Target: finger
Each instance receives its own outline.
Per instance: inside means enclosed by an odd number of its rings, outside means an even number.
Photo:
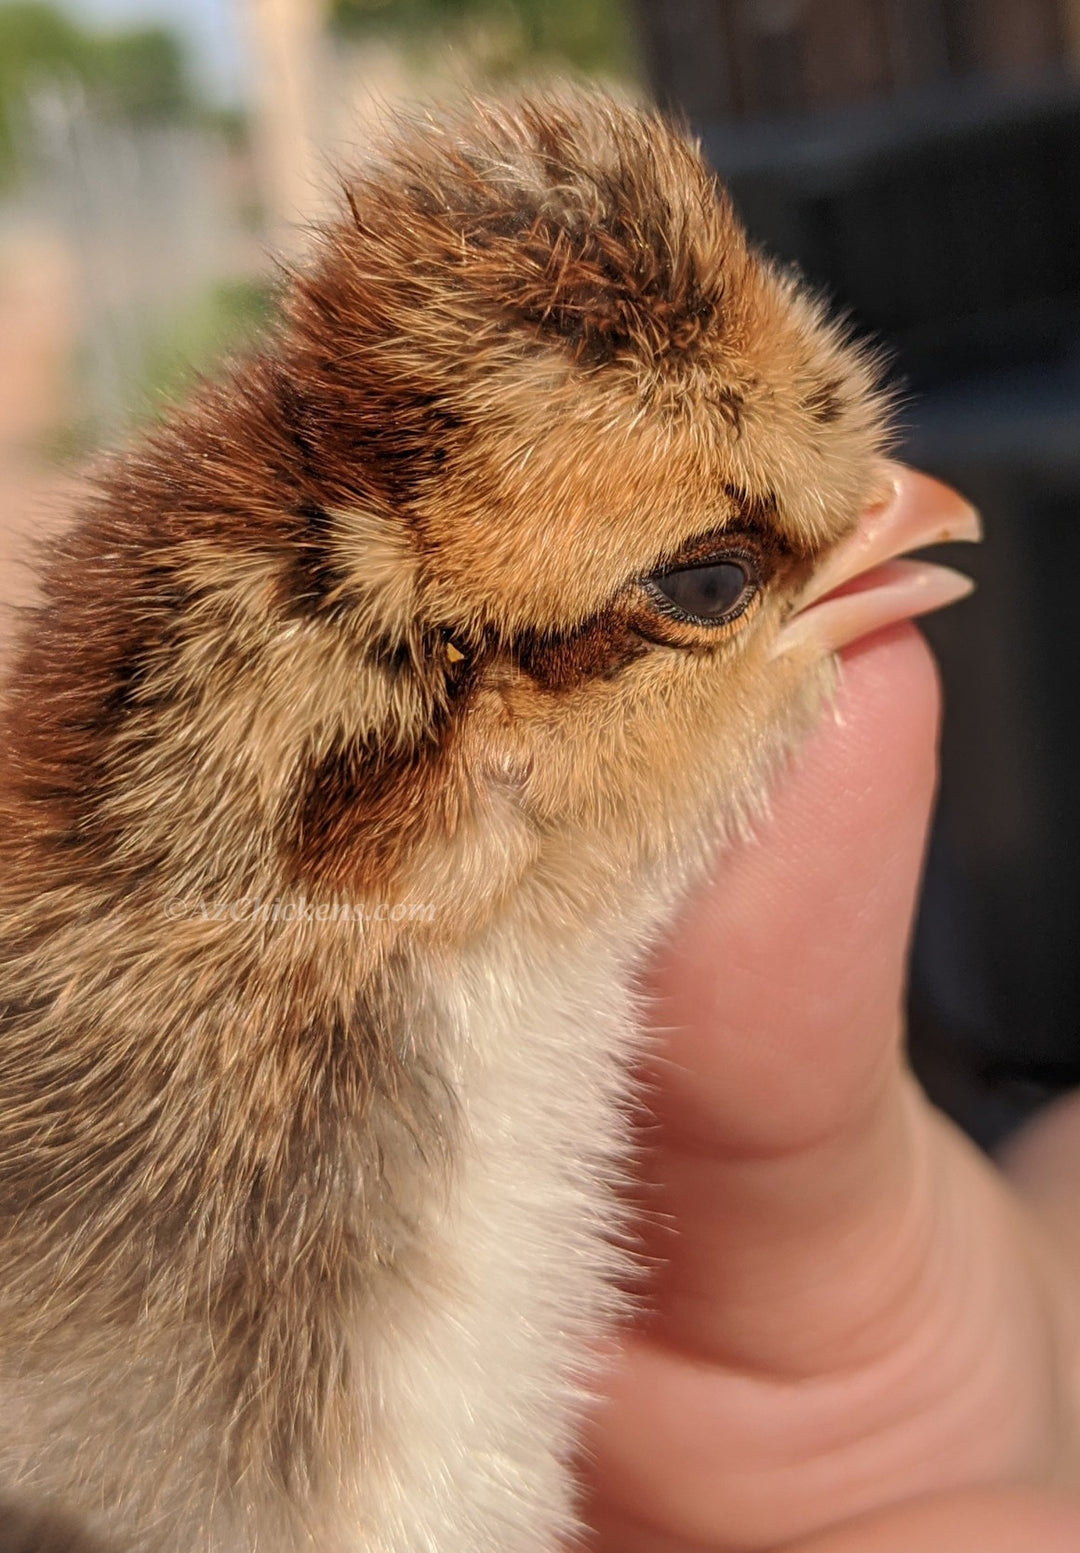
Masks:
[[[1075,1553],[1080,1546],[1080,1505],[1074,1499],[1017,1488],[1004,1488],[938,1496],[855,1521],[785,1548],[782,1553],[918,1553],[1043,1553]]]
[[[915,631],[903,627],[847,655],[836,720],[827,720],[778,789],[771,818],[757,839],[724,858],[713,881],[685,910],[651,980],[656,1023],[662,1034],[661,1060],[653,1075],[660,1126],[655,1178],[665,1183],[656,1205],[670,1232],[656,1246],[666,1261],[655,1293],[668,1341],[716,1361],[779,1372],[854,1362],[851,1297],[837,1307],[836,1287],[866,1294],[867,1271],[879,1278],[882,1257],[913,1214],[913,1193],[926,1183],[922,1144],[899,1052],[905,958],[935,776],[936,678],[927,650]]]
[[[868,644],[847,659],[840,724],[826,724],[789,774],[761,839],[723,860],[712,884],[689,906],[651,980],[664,1031],[662,1059],[654,1072],[658,1140],[649,1178],[664,1183],[652,1200],[661,1257],[652,1323],[628,1335],[611,1370],[589,1442],[590,1519],[605,1553],[697,1553],[701,1549],[765,1549],[887,1502],[971,1482],[1030,1480],[1049,1473],[1059,1448],[1058,1369],[1040,1282],[1032,1277],[1015,1211],[991,1170],[922,1101],[905,1075],[899,1043],[906,948],[933,784],[937,705],[934,669],[917,635],[903,630]]]

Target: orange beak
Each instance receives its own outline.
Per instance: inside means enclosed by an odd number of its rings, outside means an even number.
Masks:
[[[831,653],[883,627],[925,614],[965,597],[975,586],[969,578],[951,568],[927,562],[899,559],[909,551],[944,542],[980,540],[981,526],[977,512],[947,485],[906,467],[895,463],[890,468],[893,489],[884,502],[865,511],[853,533],[831,550],[808,582],[773,645],[773,656],[804,648]]]

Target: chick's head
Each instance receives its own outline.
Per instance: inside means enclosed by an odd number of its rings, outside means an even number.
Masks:
[[[302,406],[307,454],[333,516],[334,603],[355,613],[413,687],[407,713],[393,703],[393,740],[375,727],[336,748],[312,774],[302,808],[300,869],[343,879],[372,865],[372,852],[415,891],[466,882],[508,883],[546,854],[571,849],[579,872],[626,871],[754,804],[769,765],[817,701],[828,670],[822,655],[769,656],[779,627],[819,557],[847,532],[882,485],[883,403],[871,364],[794,281],[751,250],[726,198],[692,146],[657,116],[598,97],[541,99],[411,126],[349,189],[349,217],[327,233],[320,258],[291,297],[288,372]]]

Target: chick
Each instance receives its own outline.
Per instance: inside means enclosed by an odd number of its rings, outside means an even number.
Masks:
[[[616,1190],[628,1153],[629,1069],[640,1041],[629,980],[639,954],[720,842],[758,812],[772,770],[811,722],[831,682],[831,650],[858,632],[962,593],[957,575],[903,561],[855,578],[907,546],[975,531],[959,500],[882,462],[886,414],[873,367],[793,281],[754,254],[696,150],[652,113],[572,92],[403,123],[348,187],[264,346],[107,469],[97,494],[50,557],[4,701],[0,747],[0,1183],[0,1480],[124,1552],[550,1553],[576,1530],[569,1457],[597,1343],[618,1316],[628,1254]]]

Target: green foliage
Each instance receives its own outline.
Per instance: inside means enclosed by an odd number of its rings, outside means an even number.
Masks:
[[[632,30],[627,12],[627,0],[332,0],[331,11],[334,24],[345,35],[392,34],[413,42],[441,44],[470,25],[495,29],[505,45],[499,57],[501,68],[509,74],[527,68],[534,63],[551,63],[588,73],[607,72],[626,74],[633,68]]]
[[[76,26],[49,6],[41,3],[0,4],[0,81],[9,82],[24,79],[27,73],[34,68],[52,68],[58,64],[77,67],[86,39]]]
[[[16,122],[26,95],[38,82],[54,80],[76,81],[104,111],[137,120],[174,119],[191,111],[194,105],[181,43],[166,27],[148,26],[102,34],[85,31],[47,4],[34,0],[7,5],[0,0],[0,185],[13,171]]]
[[[82,40],[77,28],[47,5],[34,3],[0,5],[0,186],[10,176],[14,159],[15,111],[26,85],[36,77],[61,71],[71,75],[77,68]]]
[[[196,376],[212,374],[224,358],[249,346],[259,335],[274,312],[274,292],[271,284],[250,280],[228,280],[215,283],[206,292],[190,301],[166,326],[151,333],[144,351],[144,377],[137,389],[133,409],[136,415],[156,414],[168,403],[178,399]]]
[[[147,26],[94,39],[87,60],[87,86],[112,110],[132,120],[174,120],[186,116],[193,107],[192,93],[187,78],[182,46],[176,36],[163,26]]]

